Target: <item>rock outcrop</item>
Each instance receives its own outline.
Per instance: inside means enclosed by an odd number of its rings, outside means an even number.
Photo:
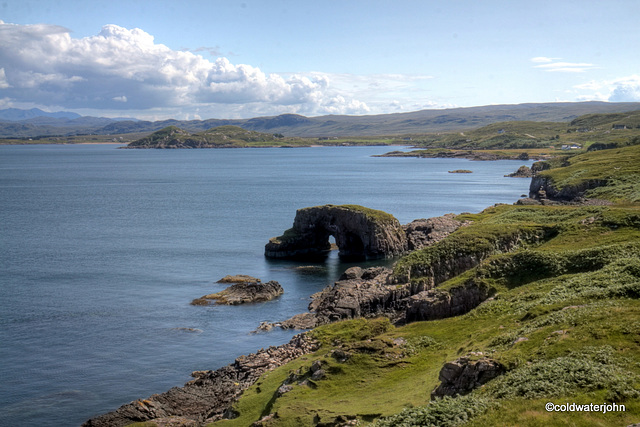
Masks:
[[[491,295],[492,291],[486,287],[480,286],[471,281],[462,285],[448,290],[434,289],[423,291],[411,296],[408,300],[407,307],[405,313],[405,323],[420,321],[440,319],[460,315],[468,312],[487,299]]]
[[[233,416],[231,406],[243,392],[259,379],[261,375],[303,355],[316,351],[320,344],[305,334],[298,334],[289,343],[276,347],[271,347],[246,356],[240,356],[231,364],[214,371],[196,371],[191,374],[194,379],[188,382],[182,387],[175,387],[164,393],[153,395],[147,399],[140,399],[122,406],[115,411],[92,418],[84,423],[82,427],[118,427],[137,422],[152,421],[174,417],[178,417],[191,421],[200,425]]]
[[[548,202],[573,203],[582,203],[585,201],[584,196],[588,190],[607,185],[607,180],[597,179],[583,180],[577,185],[567,185],[559,190],[551,178],[543,175],[538,175],[533,177],[530,185],[529,192],[530,198],[538,200],[543,203]]]
[[[469,223],[457,220],[455,214],[450,213],[442,216],[426,219],[417,219],[408,224],[403,226],[407,237],[409,251],[417,250],[431,245],[441,240],[462,226],[466,225]]]
[[[398,220],[391,215],[384,212],[355,205],[327,205],[300,209],[296,213],[293,226],[281,236],[270,239],[265,247],[265,256],[273,258],[288,258],[299,259],[324,257],[330,250],[329,236],[333,236],[339,249],[339,256],[344,259],[377,259],[394,257],[406,252],[408,248],[406,235]]]
[[[207,305],[211,303],[231,305],[269,301],[284,293],[282,286],[276,281],[270,281],[265,283],[257,282],[243,282],[237,283],[220,292],[207,295],[192,301],[192,305]]]
[[[444,365],[439,374],[439,379],[441,383],[431,394],[431,398],[447,396],[465,395],[507,371],[499,362],[489,358],[484,358],[473,361],[466,357],[462,357],[452,362],[448,362]]]
[[[505,177],[531,178],[534,174],[532,170],[532,169],[525,165],[519,167],[517,171],[510,174],[505,175]]]

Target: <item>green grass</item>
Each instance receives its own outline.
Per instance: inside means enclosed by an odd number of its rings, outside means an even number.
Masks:
[[[564,166],[557,167],[541,172],[540,176],[549,179],[559,191],[567,187],[585,187],[590,182],[601,182],[607,184],[586,191],[586,197],[605,199],[615,202],[630,202],[634,203],[640,201],[640,176],[638,169],[640,162],[640,145],[636,145],[617,149],[595,151],[569,158]]]

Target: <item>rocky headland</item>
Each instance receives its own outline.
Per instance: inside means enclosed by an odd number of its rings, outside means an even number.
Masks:
[[[272,238],[265,246],[265,256],[272,258],[304,259],[313,258],[322,258],[332,249],[328,238],[333,235],[339,250],[339,254],[342,259],[373,259],[390,258],[406,252],[408,247],[405,232],[396,218],[387,213],[355,205],[325,205],[300,209],[296,212],[293,227],[285,231],[281,236]]]

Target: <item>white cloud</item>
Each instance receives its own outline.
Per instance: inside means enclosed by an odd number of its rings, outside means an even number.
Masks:
[[[611,82],[613,89],[609,98],[609,101],[616,102],[636,102],[640,101],[640,75],[634,75],[618,79]]]
[[[595,68],[595,65],[590,63],[582,63],[560,62],[552,62],[534,66],[534,68],[539,68],[549,72],[562,72],[581,73],[593,68]]]
[[[0,89],[6,89],[10,87],[10,86],[6,79],[6,76],[4,68],[0,68]]]
[[[552,62],[555,60],[560,59],[562,58],[558,58],[540,57],[533,57],[535,58],[531,58],[531,62],[538,63],[547,63]]]
[[[203,111],[217,111],[236,115],[269,114],[284,112],[298,112],[308,114],[352,114],[369,112],[368,106],[330,85],[327,77],[320,74],[283,76],[276,74],[266,74],[258,68],[243,64],[234,65],[227,58],[218,58],[213,62],[188,51],[176,51],[154,41],[154,37],[140,29],[128,29],[114,25],[106,25],[98,35],[79,39],[71,38],[68,29],[53,25],[22,25],[6,24],[0,21],[0,63],[4,65],[0,74],[0,97],[9,98],[15,103],[31,103],[41,105],[55,105],[63,108],[109,110],[191,109],[203,106]]]
[[[587,93],[581,93],[577,96],[577,100],[595,100],[615,102],[640,102],[640,75],[632,75],[611,80],[595,81],[591,81],[586,83],[573,86],[573,88],[579,92],[589,92]]]

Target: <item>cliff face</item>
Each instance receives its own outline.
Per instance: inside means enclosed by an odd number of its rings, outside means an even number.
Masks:
[[[285,232],[282,236],[270,239],[265,248],[265,256],[275,258],[301,258],[320,257],[326,255],[330,248],[329,237],[334,236],[341,258],[354,259],[376,259],[392,257],[404,253],[408,248],[406,235],[398,220],[389,214],[355,205],[327,205],[297,210],[293,227]]]
[[[578,202],[583,201],[585,192],[591,189],[607,185],[607,180],[601,179],[591,179],[582,181],[574,185],[568,185],[558,190],[552,177],[542,175],[533,177],[529,188],[530,197],[541,201],[548,200],[562,202]]]

